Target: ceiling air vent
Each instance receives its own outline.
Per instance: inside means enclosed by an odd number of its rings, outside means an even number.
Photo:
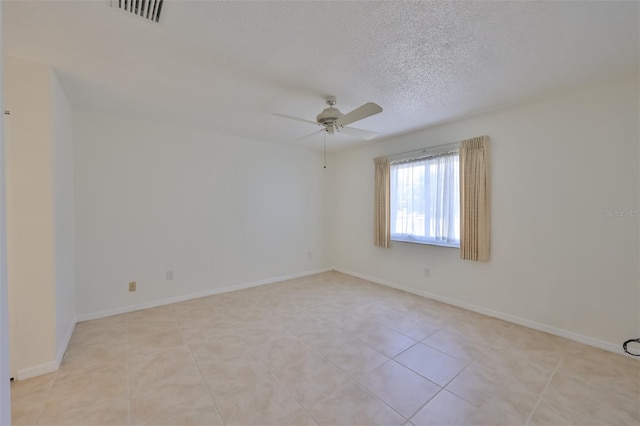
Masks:
[[[112,6],[120,9],[126,12],[136,15],[154,22],[159,22],[159,20],[164,0],[112,0]]]

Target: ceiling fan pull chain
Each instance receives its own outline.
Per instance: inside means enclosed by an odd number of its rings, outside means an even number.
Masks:
[[[324,158],[323,159],[324,169],[326,169],[326,136],[327,132],[325,130],[323,133],[324,139],[323,150],[323,154]]]

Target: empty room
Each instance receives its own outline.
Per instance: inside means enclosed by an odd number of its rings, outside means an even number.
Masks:
[[[11,1],[0,1],[2,131],[0,137],[0,425],[416,425],[640,425],[640,2],[349,1],[199,1],[175,0]]]

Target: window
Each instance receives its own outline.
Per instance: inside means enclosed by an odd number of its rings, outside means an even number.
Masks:
[[[460,247],[460,195],[459,172],[459,154],[457,150],[443,154],[390,162],[390,220],[391,240],[456,247]]]

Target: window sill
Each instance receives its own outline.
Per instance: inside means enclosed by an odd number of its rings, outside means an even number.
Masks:
[[[391,237],[391,241],[397,242],[408,243],[423,245],[429,245],[441,247],[451,248],[458,249],[460,248],[459,244],[455,245],[455,244],[442,243],[436,242],[432,242],[422,241],[414,239],[408,238],[404,238],[404,239],[396,237]]]

